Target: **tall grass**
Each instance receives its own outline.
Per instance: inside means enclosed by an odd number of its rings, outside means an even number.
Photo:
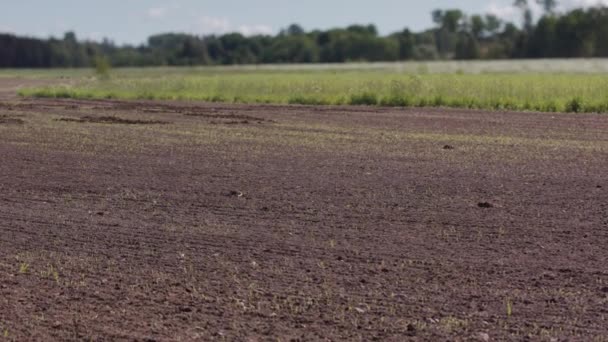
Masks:
[[[435,106],[462,108],[559,112],[608,112],[608,77],[603,75],[583,74],[553,74],[547,73],[525,74],[514,73],[450,74],[412,74],[373,70],[263,71],[227,71],[156,74],[143,71],[118,74],[110,80],[85,79],[74,85],[21,90],[21,95],[28,96],[90,99],[95,98],[122,99],[196,100],[220,102],[297,104],[408,106],[426,107]]]

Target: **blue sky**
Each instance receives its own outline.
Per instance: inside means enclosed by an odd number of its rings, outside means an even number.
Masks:
[[[417,31],[432,26],[430,12],[436,8],[459,8],[470,13],[481,13],[492,12],[508,20],[518,20],[518,15],[511,6],[512,0],[376,0],[372,1],[354,0],[302,0],[296,1],[278,0],[70,0],[7,0],[0,13],[0,31],[40,37],[62,36],[64,31],[73,30],[81,38],[98,40],[106,36],[118,43],[143,43],[149,35],[162,32],[186,32],[201,35],[236,31],[244,34],[275,33],[292,23],[299,23],[306,29],[339,27],[354,23],[374,23],[383,35],[408,27]],[[562,9],[575,6],[593,5],[600,2],[608,5],[608,0],[561,0]]]

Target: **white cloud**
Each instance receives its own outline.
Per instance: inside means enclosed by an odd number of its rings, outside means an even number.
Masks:
[[[166,16],[168,9],[165,7],[152,7],[154,8],[149,8],[147,11],[147,15],[149,18],[156,19],[160,19]]]
[[[566,1],[562,1],[562,6],[559,6],[564,8],[569,9],[577,7],[583,7],[604,6],[608,6],[608,0],[564,0]]]
[[[514,6],[498,4],[496,3],[492,3],[486,7],[485,12],[496,16],[503,20],[510,21],[514,20],[519,14],[519,12]]]
[[[181,9],[181,5],[174,0],[173,2],[164,4],[149,8],[145,11],[146,16],[152,19],[162,19],[168,16],[172,12]]]
[[[203,34],[222,34],[230,32],[233,29],[228,19],[224,18],[211,17],[207,16],[201,16],[197,21],[195,30]]]
[[[270,26],[266,25],[240,25],[237,31],[246,36],[248,36],[260,34],[269,35],[273,33],[274,32],[272,28]]]
[[[521,22],[522,18],[522,14],[520,9],[512,5],[508,5],[500,4],[496,2],[491,2],[485,9],[486,13],[494,14],[496,16],[505,21],[516,22]],[[532,12],[532,16],[535,18],[539,18],[543,13],[543,9],[535,0],[531,0],[527,2]]]
[[[206,16],[200,16],[197,20],[194,26],[193,33],[205,35],[216,34],[223,34],[235,32],[248,36],[259,34],[271,34],[275,31],[270,26],[261,24],[253,25],[240,25],[236,26],[231,23],[227,18]]]
[[[485,12],[493,14],[506,21],[512,21],[516,22],[521,20],[521,13],[519,9],[514,6],[502,3],[495,1],[486,6]],[[573,9],[574,8],[586,8],[596,6],[608,6],[608,0],[564,0],[559,2],[558,11],[561,12]],[[535,18],[538,18],[543,12],[542,8],[535,0],[529,0],[528,2]]]

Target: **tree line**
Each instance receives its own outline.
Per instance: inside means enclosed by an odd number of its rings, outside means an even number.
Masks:
[[[114,66],[217,65],[276,63],[326,63],[416,60],[540,58],[593,57],[608,57],[608,44],[603,44],[604,37],[608,37],[608,8],[596,7],[585,9],[576,9],[560,14],[555,11],[557,4],[556,0],[535,0],[543,6],[544,14],[534,23],[528,0],[515,0],[514,5],[522,12],[522,25],[503,21],[495,15],[468,15],[457,9],[432,11],[434,27],[421,32],[413,32],[407,29],[382,37],[374,25],[354,25],[344,28],[306,31],[296,24],[291,25],[274,36],[260,35],[246,37],[238,33],[204,36],[176,33],[161,34],[150,37],[146,43],[139,46],[119,46],[106,39],[101,42],[79,41],[73,32],[67,32],[63,38],[39,39],[0,33],[0,67],[26,68],[53,67],[91,67],[101,56]]]

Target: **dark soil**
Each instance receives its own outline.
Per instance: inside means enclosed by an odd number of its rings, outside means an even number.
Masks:
[[[224,340],[441,341],[466,340],[599,341],[608,337],[608,191],[597,186],[608,184],[608,116],[467,111],[436,109],[393,109],[346,107],[260,106],[157,102],[43,100],[11,100],[12,112],[24,120],[24,125],[0,125],[0,336],[10,340]],[[131,122],[163,121],[172,125],[99,125],[89,127],[53,121],[60,118],[87,120],[111,117]],[[270,123],[257,125],[212,125],[213,117],[182,115],[193,112],[230,116],[228,120]],[[440,147],[446,144],[459,147],[447,154]]]
[[[0,124],[11,125],[9,124],[14,124],[19,125],[24,124],[24,121],[22,119],[7,115],[0,114]]]
[[[92,123],[115,124],[132,124],[136,125],[157,124],[166,124],[170,123],[166,121],[154,120],[136,120],[126,119],[118,117],[112,116],[85,116],[78,118],[61,118],[57,121],[71,122],[86,123]]]

